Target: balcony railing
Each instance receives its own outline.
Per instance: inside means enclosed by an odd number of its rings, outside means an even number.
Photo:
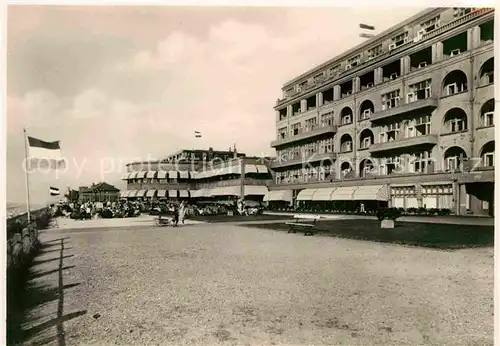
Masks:
[[[405,103],[397,107],[390,108],[385,110],[374,113],[370,118],[371,121],[376,121],[388,118],[397,115],[413,112],[419,110],[436,108],[438,105],[438,99],[433,97],[419,100],[409,103]]]
[[[316,153],[306,157],[299,157],[287,160],[288,159],[281,159],[279,158],[274,160],[270,163],[271,168],[278,168],[295,165],[307,165],[311,163],[320,161],[325,160],[330,160],[332,161],[336,159],[336,154],[332,152],[330,153]]]
[[[333,133],[337,131],[337,125],[331,125],[329,126],[318,127],[313,130],[305,132],[300,133],[300,134],[282,139],[275,140],[271,142],[271,147],[277,147],[291,143],[297,141],[307,139],[326,134]]]
[[[398,139],[392,141],[381,143],[376,143],[371,145],[369,149],[370,153],[380,152],[402,148],[406,148],[419,145],[436,145],[438,141],[438,135],[424,135],[422,136],[417,136],[408,138]]]

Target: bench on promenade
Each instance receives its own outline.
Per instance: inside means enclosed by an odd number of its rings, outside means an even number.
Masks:
[[[305,229],[305,236],[313,235],[319,230],[315,228],[316,224],[316,221],[322,217],[318,215],[304,215],[296,214],[294,216],[295,222],[286,222],[285,224],[290,226],[288,233],[296,233],[296,229],[297,227]]]

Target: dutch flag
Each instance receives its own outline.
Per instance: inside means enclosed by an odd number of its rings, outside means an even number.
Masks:
[[[44,141],[37,138],[31,137],[28,136],[29,152],[29,157],[31,164],[36,163],[39,165],[41,164],[50,168],[55,169],[60,168],[65,165],[65,160],[61,152],[59,141],[49,142]]]
[[[56,196],[60,195],[60,191],[59,189],[54,187],[50,187],[50,195],[52,196]]]
[[[202,137],[201,132],[197,131],[194,131],[195,137],[196,138],[201,138]]]

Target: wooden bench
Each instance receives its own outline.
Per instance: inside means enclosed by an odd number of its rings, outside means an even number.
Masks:
[[[288,233],[296,233],[296,227],[301,227],[305,229],[306,229],[304,235],[306,236],[313,235],[318,231],[315,227],[316,223],[317,220],[321,218],[321,216],[315,215],[294,215],[295,222],[286,222],[285,224],[290,226]]]

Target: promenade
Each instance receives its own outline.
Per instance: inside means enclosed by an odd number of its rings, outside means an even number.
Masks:
[[[180,227],[153,227],[153,217],[145,216],[134,219],[77,221],[59,221],[59,228],[42,231],[41,238],[44,248],[35,261],[30,287],[39,291],[37,304],[33,304],[26,326],[28,338],[27,345],[178,345],[182,344],[203,345],[339,344],[360,345],[438,345],[493,344],[493,248],[444,251],[317,236],[311,237],[262,229],[253,229],[233,224],[207,224],[191,221]]]

